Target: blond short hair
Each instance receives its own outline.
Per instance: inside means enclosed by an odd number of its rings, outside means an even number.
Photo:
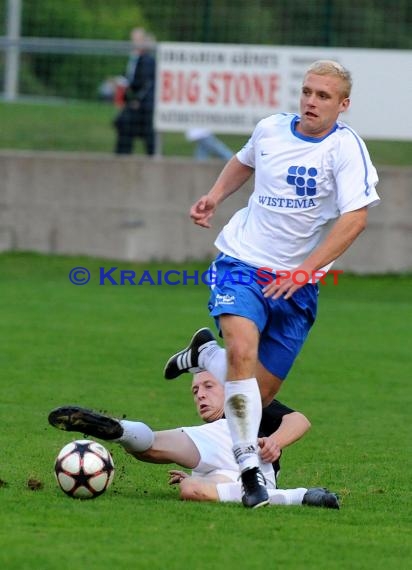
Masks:
[[[317,60],[309,66],[307,70],[305,76],[309,73],[320,75],[328,75],[340,78],[342,81],[343,88],[342,89],[342,94],[344,98],[350,97],[352,86],[352,80],[351,73],[344,67],[339,63],[335,61],[331,60]]]

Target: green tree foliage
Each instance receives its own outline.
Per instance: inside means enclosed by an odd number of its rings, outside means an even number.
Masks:
[[[159,41],[176,41],[273,45],[285,45],[408,49],[412,49],[412,0],[362,0],[358,2],[343,0],[199,0],[158,0],[22,0],[22,35],[28,37],[71,38],[81,39],[128,40],[131,28],[138,26],[144,27]],[[20,88],[22,92],[88,99],[96,98],[98,86],[107,76],[123,74],[126,62],[125,57],[94,55],[43,53],[24,53]],[[7,1],[0,2],[0,18],[4,30],[6,18],[5,11]]]
[[[122,40],[128,40],[131,27],[139,26],[147,27],[148,23],[143,16],[138,3],[134,0],[23,0],[22,35],[35,37],[76,38]]]
[[[201,41],[250,44],[323,45],[409,49],[412,45],[412,36],[410,32],[412,21],[412,4],[410,0],[363,0],[359,2],[349,2],[345,0],[254,0],[196,0],[164,0],[160,2],[146,0],[22,0],[23,10],[22,27],[24,36],[126,40],[131,28],[135,26],[145,27],[156,36],[159,41]],[[3,20],[5,1],[0,8],[0,16]]]
[[[195,3],[191,0],[163,1],[161,11],[158,4],[152,0],[139,0],[139,6],[160,41],[201,41],[214,42],[277,45],[298,45],[408,49],[412,48],[412,36],[410,32],[412,21],[412,0],[362,0],[358,2],[350,2],[343,0],[253,0],[199,0]]]
[[[22,27],[22,36],[39,37],[113,40],[128,40],[131,28],[137,26],[148,27],[148,23],[143,16],[137,3],[133,0],[116,0],[116,2],[104,0],[23,0]],[[108,76],[124,73],[125,58],[106,56],[59,54],[45,54],[33,53],[25,55],[21,87],[23,92],[30,87],[37,86],[35,93],[42,96],[45,92],[58,97],[92,99],[96,98],[99,84]]]

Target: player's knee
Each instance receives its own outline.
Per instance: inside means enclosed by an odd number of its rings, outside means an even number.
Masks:
[[[227,351],[227,357],[229,369],[230,368],[235,370],[240,369],[244,370],[244,367],[254,367],[256,362],[257,356],[257,352],[253,346],[249,343],[245,341],[239,340],[240,341],[231,343],[230,347],[226,345]]]
[[[273,400],[277,393],[280,387],[280,385],[263,385],[263,386],[259,384],[263,408],[269,405]]]
[[[262,400],[262,404],[264,407],[270,404],[282,385],[282,380],[260,367],[257,372],[257,377]]]

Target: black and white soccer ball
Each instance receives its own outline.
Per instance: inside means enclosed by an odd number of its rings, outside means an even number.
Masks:
[[[86,499],[94,498],[104,493],[112,483],[115,471],[114,464],[111,455],[107,449],[101,444],[91,440],[77,440],[69,443],[62,448],[56,459],[54,468],[57,481],[60,488],[69,496],[73,498]]]

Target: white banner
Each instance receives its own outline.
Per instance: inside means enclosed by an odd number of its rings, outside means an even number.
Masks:
[[[158,131],[173,131],[180,132],[195,127],[207,128],[216,133],[251,133],[257,121],[266,116],[279,112],[299,113],[299,98],[303,76],[307,67],[316,59],[332,59],[338,61],[351,71],[354,83],[351,108],[340,118],[348,123],[363,137],[373,139],[412,140],[412,117],[410,112],[412,91],[412,51],[337,48],[277,47],[220,44],[159,43],[157,55],[157,76],[155,126]]]

